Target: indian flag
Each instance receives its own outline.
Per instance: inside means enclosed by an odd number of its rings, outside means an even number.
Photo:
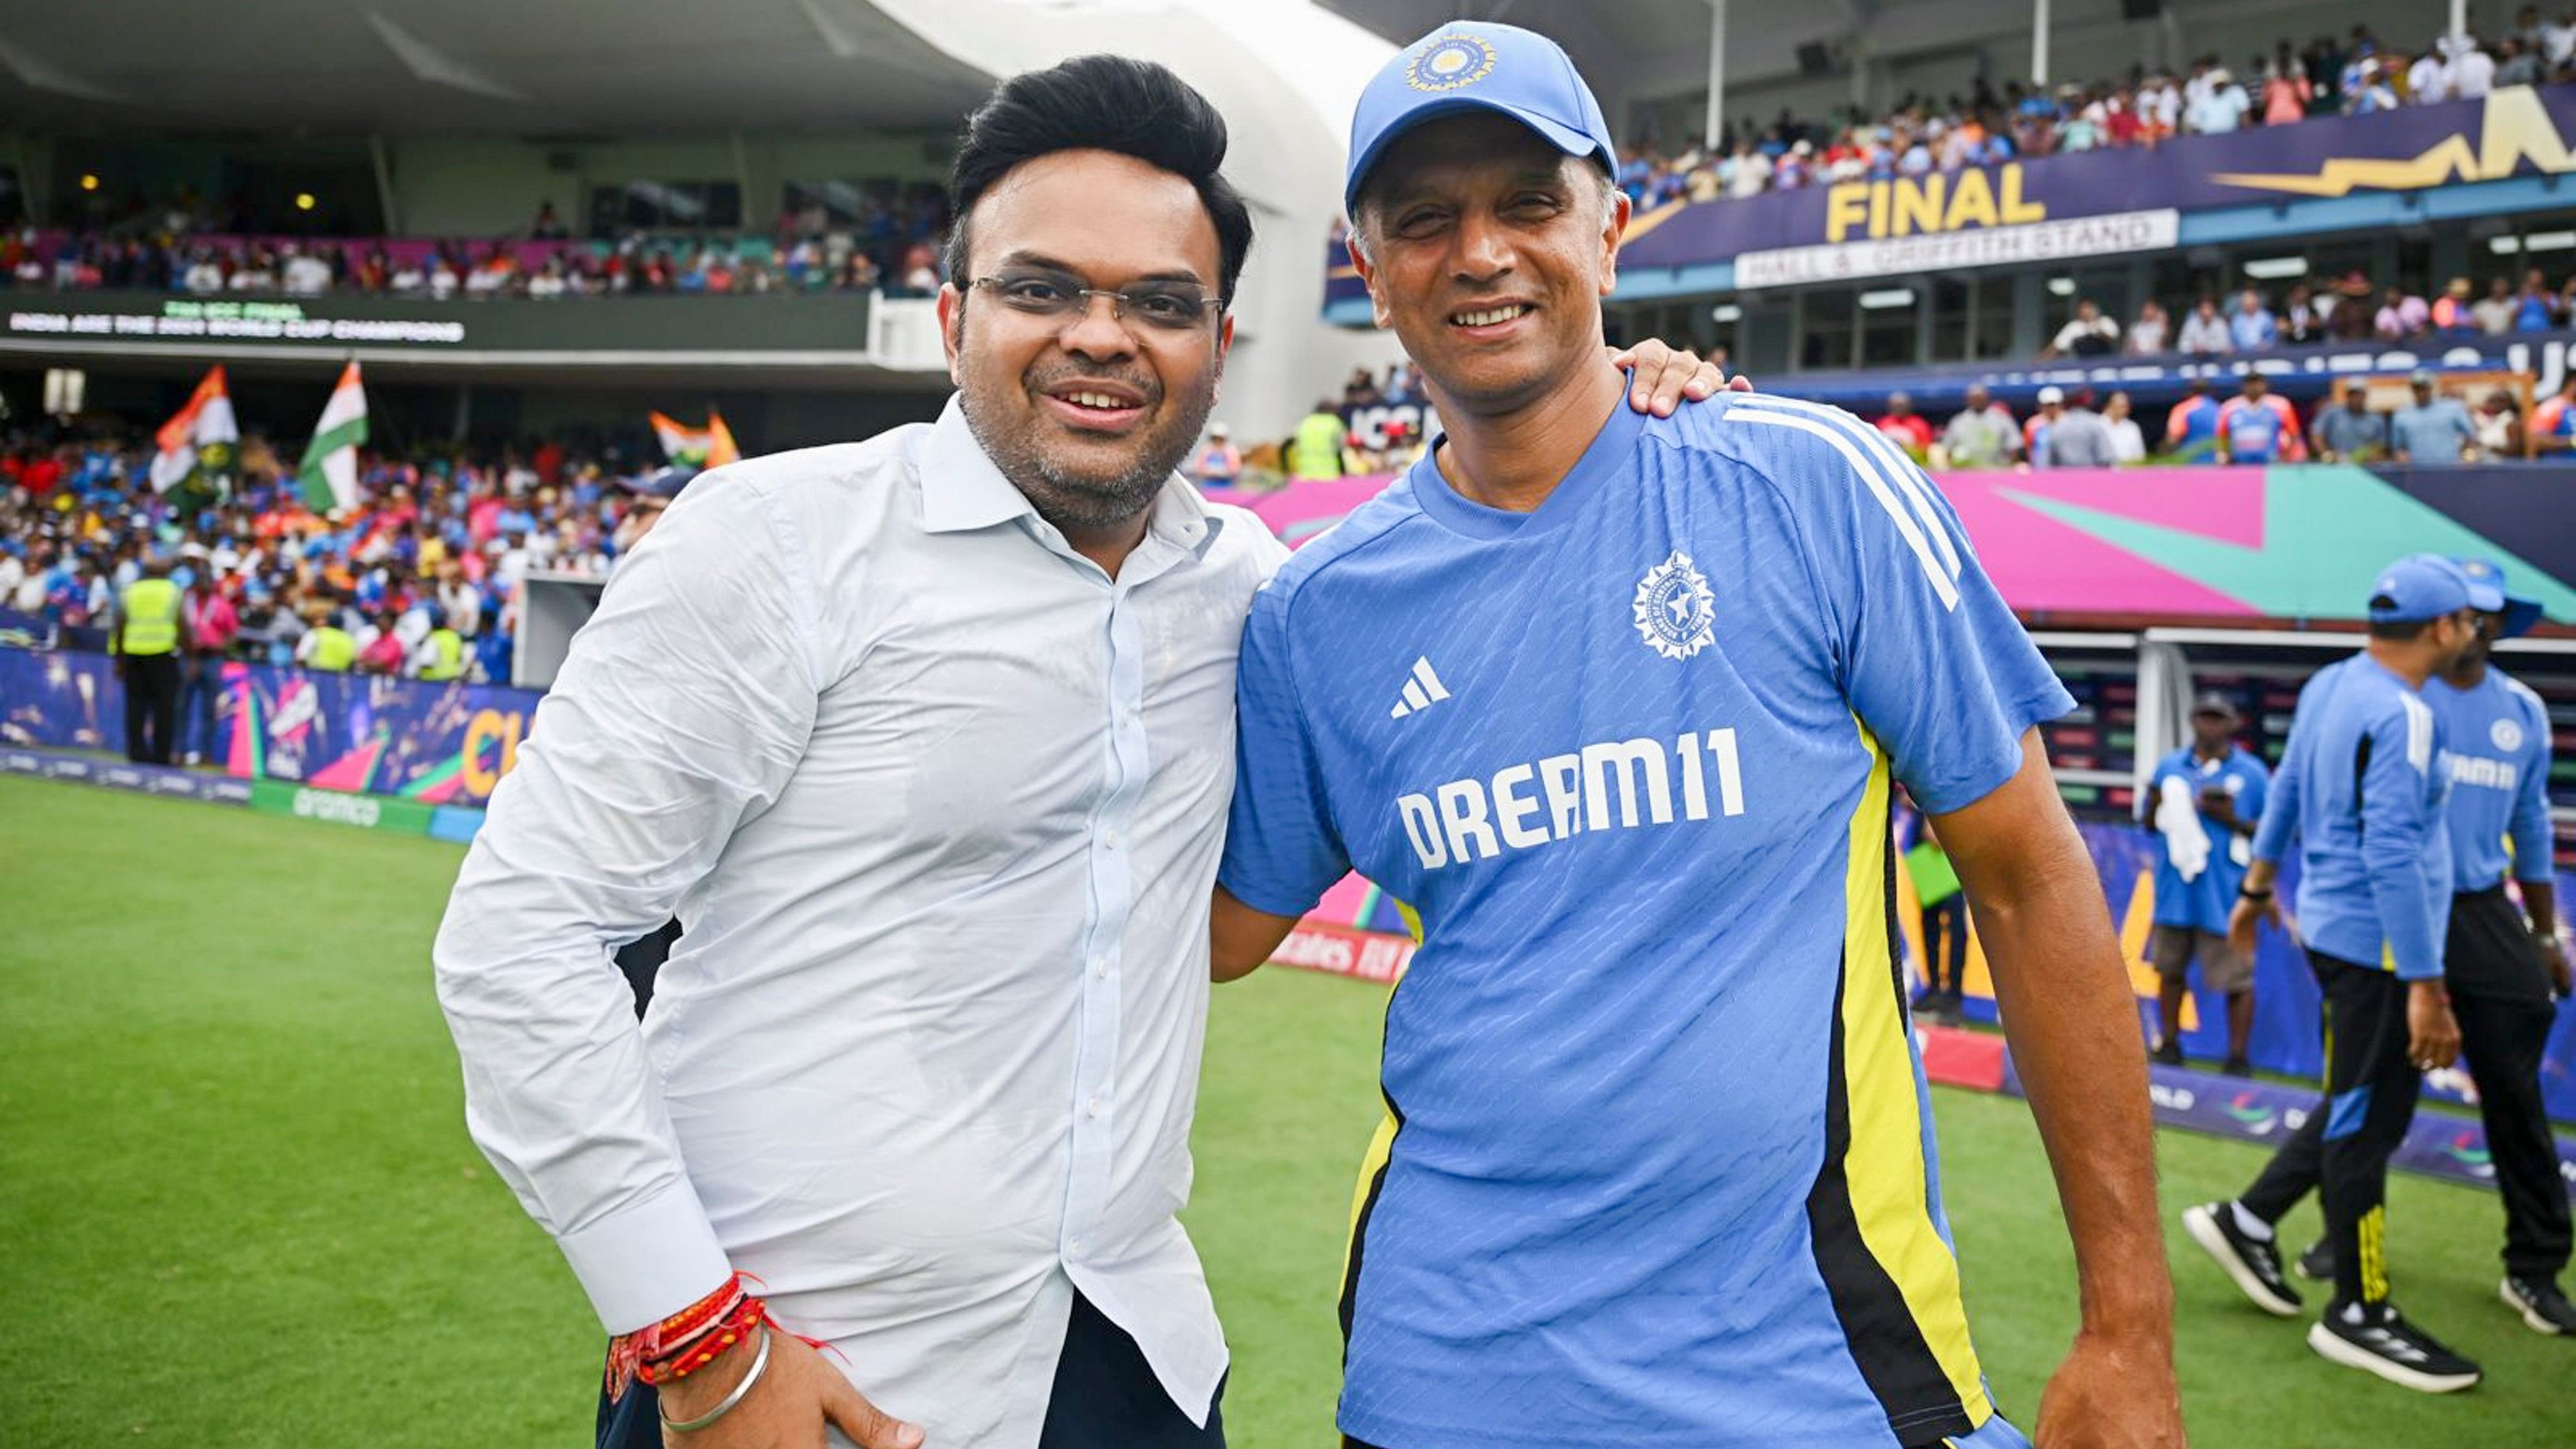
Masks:
[[[691,428],[658,411],[650,413],[650,421],[669,462],[712,469],[740,459],[739,449],[720,413],[711,408],[706,428]]]
[[[321,416],[299,468],[298,483],[308,507],[325,515],[357,505],[357,448],[368,440],[368,413],[358,362],[348,362]]]
[[[229,475],[239,435],[235,415],[226,388],[225,370],[218,364],[205,375],[185,406],[156,432],[157,452],[149,467],[149,480],[156,493],[164,494],[200,475]]]

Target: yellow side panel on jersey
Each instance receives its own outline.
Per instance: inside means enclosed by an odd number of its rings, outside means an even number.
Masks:
[[[1992,1414],[1967,1326],[1956,1260],[1931,1218],[1921,1115],[1910,1040],[1890,948],[1890,775],[1884,750],[1864,729],[1861,738],[1871,758],[1870,772],[1851,826],[1846,881],[1845,976],[1841,1002],[1844,1079],[1850,1137],[1845,1165],[1852,1210],[1869,1253],[1893,1282],[1922,1339],[1974,1424]]]

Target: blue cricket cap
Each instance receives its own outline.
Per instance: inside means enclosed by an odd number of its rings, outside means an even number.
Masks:
[[[2537,599],[2512,593],[2502,566],[2487,558],[2463,558],[2455,561],[2471,583],[2473,606],[2484,612],[2498,612],[2504,615],[2501,637],[2514,637],[2527,632],[2543,616],[2543,604]]]
[[[2476,592],[2467,574],[2451,560],[2437,554],[2419,553],[2403,557],[2384,568],[2374,583],[2367,616],[2374,623],[2396,623],[2432,620],[2473,606]]]
[[[639,496],[673,500],[702,472],[699,468],[685,464],[673,464],[649,475],[632,480],[623,480],[623,486]]]
[[[1460,21],[1440,27],[1393,56],[1365,88],[1354,113],[1344,200],[1345,214],[1353,212],[1366,175],[1396,139],[1422,122],[1470,111],[1489,111],[1515,118],[1569,155],[1593,157],[1614,177],[1618,166],[1616,147],[1599,104],[1562,48],[1542,34],[1499,23]]]

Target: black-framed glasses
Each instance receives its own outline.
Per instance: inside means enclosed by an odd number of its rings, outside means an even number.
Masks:
[[[1110,298],[1113,320],[1133,320],[1154,331],[1176,333],[1196,330],[1208,315],[1225,307],[1224,298],[1210,295],[1204,287],[1184,281],[1150,281],[1119,290],[1083,287],[1080,278],[1065,273],[1031,269],[973,278],[970,287],[993,293],[1007,309],[1034,318],[1061,319],[1088,308],[1095,297]]]

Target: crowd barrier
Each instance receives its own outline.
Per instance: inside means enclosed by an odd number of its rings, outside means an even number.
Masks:
[[[369,675],[322,673],[233,662],[222,665],[210,759],[233,779],[277,785],[251,802],[273,801],[295,814],[295,788],[381,798],[375,822],[420,820],[424,832],[435,808],[480,807],[512,764],[540,696],[532,691],[457,683],[437,684]],[[108,656],[78,651],[0,647],[0,744],[50,749],[123,751],[123,695]],[[300,814],[341,808],[307,799]]]
[[[531,690],[223,664],[211,759],[251,792],[238,802],[278,813],[450,837],[471,833],[471,820],[513,763],[541,696]],[[122,751],[123,697],[107,657],[86,652],[0,647],[0,744],[21,750],[8,767],[35,773],[136,769],[90,761],[58,766],[55,751]],[[1282,951],[1289,963],[1390,982],[1410,961],[1411,947],[1399,905],[1355,879],[1332,892]],[[2258,1016],[2250,1055],[2259,1067],[2306,1077],[2319,1072],[2318,996],[2303,957],[2286,937],[2267,933],[2257,959]],[[2136,827],[2088,820],[2079,824],[2106,895],[2144,1012],[2151,1012],[2156,980],[2145,951],[2152,914],[2155,840]],[[2576,1010],[2561,1009],[2544,1069],[2544,1087],[2553,1116],[2576,1123]],[[2223,1024],[2195,1005],[2186,1018],[2186,1047],[2194,1056],[2215,1059],[2223,1052]],[[1982,953],[1971,940],[1969,1014],[1991,1020],[1994,1012]],[[184,771],[170,781],[138,775],[130,788],[204,795]],[[1921,946],[1909,886],[1899,882],[1907,950],[1919,964]],[[2468,1076],[2455,1070],[2435,1074],[2428,1087],[2435,1096],[2462,1100]],[[2561,900],[2576,900],[2576,876],[2561,872],[2557,884]]]
[[[1400,904],[1356,876],[1334,888],[1273,958],[1285,964],[1389,984],[1412,964],[1415,946]],[[2147,952],[2153,917],[2157,839],[2136,826],[2079,820],[2078,824],[2103,888],[2146,1034],[2153,1036],[2158,979]],[[2257,1018],[2248,1053],[2256,1067],[2305,1079],[2322,1076],[2319,992],[2301,949],[2285,933],[2265,931],[2256,959]],[[2553,1118],[2576,1124],[2576,1005],[2562,1002],[2543,1069],[2544,1092]],[[2225,1024],[2219,1001],[2186,1001],[2184,1045],[2191,1059],[2214,1063],[2225,1055]],[[1997,1015],[1988,963],[1972,926],[1965,979],[1965,1015],[1992,1024]],[[1899,920],[1909,972],[1916,983],[1924,979],[1922,933],[1910,881],[1899,871]],[[2455,1066],[2427,1078],[2428,1096],[2461,1104],[2471,1100],[2466,1068]],[[2576,874],[2559,872],[2555,882],[2561,900],[2576,900]],[[2281,899],[2295,900],[2296,861],[2284,871]],[[2204,1091],[2199,1106],[2218,1100]],[[2056,963],[2039,963],[2043,974]]]

